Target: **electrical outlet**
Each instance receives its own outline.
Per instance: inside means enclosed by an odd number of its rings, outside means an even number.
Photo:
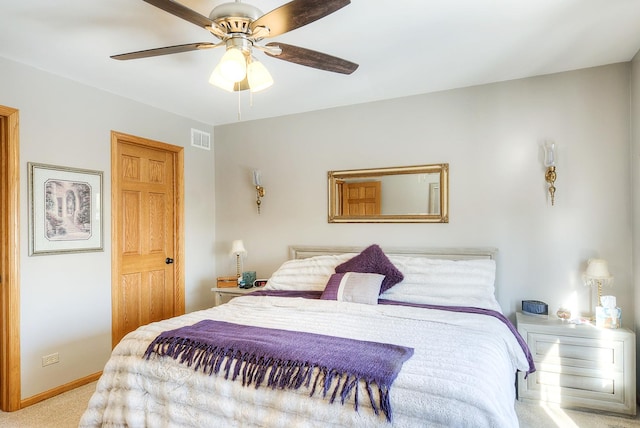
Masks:
[[[60,362],[59,361],[59,353],[56,352],[42,357],[42,367],[43,367]]]

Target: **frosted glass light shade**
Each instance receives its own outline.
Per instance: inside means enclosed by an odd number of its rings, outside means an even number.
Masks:
[[[272,77],[266,68],[261,62],[254,60],[247,67],[247,77],[249,85],[251,92],[257,92],[265,89],[273,85],[274,82]]]
[[[229,48],[222,58],[220,64],[220,73],[224,79],[233,82],[241,81],[245,78],[247,71],[246,59],[243,53],[239,49],[233,48]]]
[[[553,142],[548,141],[544,143],[545,156],[545,160],[544,165],[547,167],[555,166],[556,162],[555,155],[555,143]]]
[[[229,92],[234,92],[235,83],[224,78],[220,72],[220,65],[217,65],[213,71],[209,79],[209,83],[220,88],[225,90]]]
[[[259,170],[253,170],[252,174],[253,178],[253,182],[254,186],[262,186],[261,175],[261,171]]]

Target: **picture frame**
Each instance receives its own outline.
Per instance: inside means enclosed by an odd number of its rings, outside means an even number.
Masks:
[[[28,162],[29,219],[29,256],[103,251],[103,223],[102,219],[103,193],[103,172],[99,171]]]

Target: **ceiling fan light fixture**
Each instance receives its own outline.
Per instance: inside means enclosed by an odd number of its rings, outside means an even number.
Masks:
[[[222,58],[217,68],[219,67],[221,76],[228,81],[235,82],[241,81],[246,77],[247,69],[246,58],[242,51],[236,48],[229,48]]]
[[[273,80],[266,68],[256,61],[253,65],[251,55],[253,48],[259,49],[269,56],[293,63],[336,73],[351,74],[358,68],[358,64],[308,49],[281,43],[256,44],[262,39],[277,36],[307,25],[335,12],[351,2],[347,0],[293,0],[265,14],[259,9],[240,0],[228,1],[215,7],[211,12],[208,18],[175,0],[144,0],[148,3],[175,16],[207,30],[221,42],[217,43],[200,42],[151,49],[110,56],[114,59],[126,60],[158,56],[226,46],[226,52],[210,76],[209,83],[228,91],[260,91],[273,85]]]
[[[251,93],[252,92],[257,92],[268,88],[273,85],[274,81],[271,75],[265,66],[260,62],[256,60],[252,60],[247,67],[247,77]]]
[[[229,81],[223,77],[220,71],[220,65],[217,65],[214,69],[209,78],[209,83],[213,85],[229,92],[233,92],[235,87],[235,82]]]

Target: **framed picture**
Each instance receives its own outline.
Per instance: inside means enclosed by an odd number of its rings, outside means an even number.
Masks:
[[[103,251],[102,197],[103,175],[101,171],[87,170],[34,163],[28,163],[29,209],[30,228],[29,233],[29,255],[41,255],[82,252]]]

